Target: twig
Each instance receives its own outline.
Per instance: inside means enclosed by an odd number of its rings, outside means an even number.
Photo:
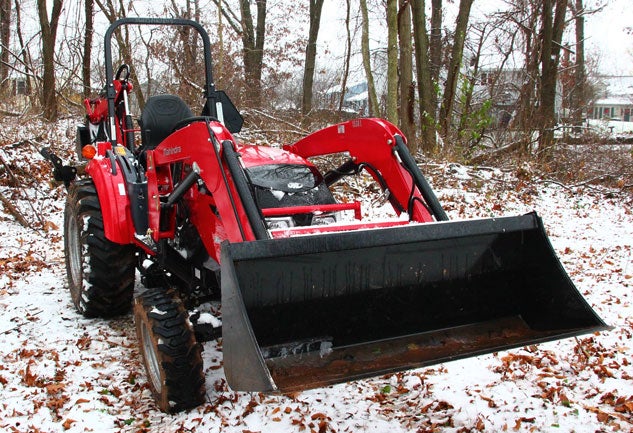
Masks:
[[[257,114],[268,118],[277,122],[280,122],[285,124],[291,127],[295,130],[297,134],[306,135],[310,132],[306,130],[297,125],[290,122],[271,115],[259,110],[253,109],[252,108],[252,112]]]
[[[6,210],[17,220],[19,224],[26,228],[32,228],[25,218],[15,206],[0,192],[0,200],[3,204]]]
[[[579,350],[585,357],[585,364],[587,364],[590,358],[590,356],[584,348],[581,343],[578,337],[574,337],[575,340],[577,344],[577,346]]]
[[[15,330],[19,329],[22,326],[26,324],[26,322],[22,322],[8,329],[1,332],[0,333],[1,335],[7,334],[12,331]],[[40,314],[44,310],[39,310],[29,315],[32,317],[34,317]]]
[[[24,194],[24,189],[21,182],[17,178],[8,165],[4,158],[0,154],[0,161],[2,162],[10,176],[13,180],[18,188]],[[36,211],[33,205],[32,200],[27,200],[28,203],[33,213],[41,224],[44,226],[45,222],[40,212]],[[29,140],[24,140],[15,144],[29,144],[33,146],[33,143]],[[24,226],[35,230],[35,228],[29,225]]]
[[[559,186],[573,193],[573,187],[568,186],[559,181],[554,180],[550,179],[544,179],[540,180],[535,180],[534,183],[541,184],[551,183]]]

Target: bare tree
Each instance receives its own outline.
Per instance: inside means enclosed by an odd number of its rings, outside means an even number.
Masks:
[[[387,119],[393,123],[398,123],[398,30],[398,0],[387,0],[386,6],[387,26],[387,89],[386,102],[387,100],[386,115]]]
[[[453,44],[443,97],[439,118],[442,134],[444,137],[448,136],[451,125],[458,81],[463,58],[463,52],[470,14],[470,10],[474,0],[460,0],[459,10],[457,18]]]
[[[585,69],[584,25],[585,17],[584,19],[585,9],[582,0],[576,0],[573,6],[575,29],[575,40],[576,44],[575,49],[575,81],[572,96],[572,102],[571,113],[574,123],[579,126],[582,122],[583,110],[585,103],[586,70]]]
[[[346,15],[345,19],[346,37],[345,55],[344,68],[341,83],[341,92],[340,92],[338,108],[339,114],[342,111],[345,100],[347,85],[349,74],[350,63],[352,46],[352,40],[350,26],[351,4],[351,0],[346,0]]]
[[[431,26],[430,30],[429,51],[430,70],[431,80],[435,88],[439,87],[439,78],[442,65],[443,42],[442,35],[443,9],[442,4],[442,0],[431,0],[431,18],[430,22]],[[434,91],[431,95],[432,101],[431,103],[433,107],[437,108],[438,102],[438,92]]]
[[[248,98],[253,106],[257,107],[261,106],[262,100],[262,76],[264,47],[266,28],[266,23],[267,7],[266,0],[255,0],[256,8],[256,22],[254,22],[249,0],[239,0],[240,15],[234,12],[227,3],[221,0],[213,0],[216,5],[220,10],[230,26],[241,38],[243,47],[242,54],[243,52],[244,74],[246,83]]]
[[[425,154],[433,154],[436,150],[436,116],[433,96],[434,88],[431,75],[429,57],[429,44],[426,26],[426,15],[423,1],[413,1],[412,6],[415,47],[416,71],[418,87],[420,119],[420,124],[422,143],[422,149]]]
[[[321,17],[321,12],[324,0],[310,0],[309,11],[309,32],[308,41],[306,49],[304,73],[303,79],[302,106],[302,113],[304,116],[309,114],[312,109],[313,89],[313,85],[317,47],[317,41]]]
[[[94,4],[94,0],[85,0],[84,9],[85,19],[86,21],[84,38],[83,51],[82,77],[83,89],[83,94],[84,98],[89,98],[91,93],[91,67],[92,43],[94,31],[94,21],[93,16]]]
[[[369,38],[369,22],[367,4],[366,0],[360,0],[360,6],[362,21],[361,50],[364,68],[367,81],[368,89],[369,113],[370,116],[375,116],[379,115],[379,109],[370,57]]]
[[[399,0],[398,21],[399,51],[399,90],[400,94],[399,105],[399,122],[400,128],[404,134],[408,139],[408,145],[413,154],[418,151],[416,143],[414,109],[415,97],[415,90],[413,82],[412,40],[411,15],[411,5],[409,0]]]
[[[0,0],[0,77],[0,88],[4,90],[7,88],[7,82],[9,74],[9,64],[11,25],[11,0]]]
[[[459,125],[457,132],[460,134],[471,125],[468,125],[470,116],[472,111],[473,94],[479,71],[481,55],[488,32],[488,28],[489,22],[487,21],[481,24],[472,26],[472,32],[478,33],[479,36],[474,49],[474,55],[470,62],[470,72],[464,79],[464,93],[462,96],[462,103]]]
[[[127,27],[120,27],[113,33],[119,49],[120,55],[125,63],[130,67],[131,78],[134,84],[133,89],[134,94],[140,107],[144,107],[145,103],[145,98],[140,84],[138,80],[138,76],[132,54],[132,50],[129,38],[129,33]],[[94,0],[101,10],[105,15],[111,24],[118,19],[126,16],[126,8],[122,0],[118,0],[119,4],[115,5],[115,0]]]
[[[157,58],[166,57],[176,80],[166,80],[174,84],[166,83],[166,87],[173,88],[173,92],[179,95],[185,102],[194,107],[199,104],[202,93],[201,85],[204,81],[204,70],[198,66],[203,63],[200,57],[202,52],[199,35],[194,29],[188,26],[180,26],[175,33],[168,33],[167,37],[169,42],[165,45],[165,39],[158,37],[151,45],[151,51]],[[201,21],[201,12],[199,0],[191,0],[181,1],[171,0],[171,15],[176,18],[182,18],[197,21]]]
[[[540,12],[538,7],[530,2],[516,3],[513,9],[508,10],[499,18],[513,25],[507,32],[516,34],[523,51],[523,79],[520,85],[519,95],[516,104],[516,116],[512,119],[511,126],[528,132],[523,144],[526,152],[531,139],[529,132],[533,125],[536,118],[536,109],[538,105],[536,89],[539,82],[539,60],[541,53],[541,45],[537,36]]]
[[[565,18],[567,7],[567,0],[543,0],[541,36],[542,45],[541,64],[540,108],[539,112],[540,128],[539,144],[541,155],[545,157],[549,155],[554,139],[554,127],[556,123],[556,88],[562,37],[565,26]]]
[[[56,91],[55,68],[55,47],[58,23],[62,8],[62,0],[53,0],[53,4],[51,12],[50,19],[47,14],[47,4],[46,0],[37,0],[37,8],[41,32],[43,68],[41,95],[41,102],[43,110],[43,115],[45,119],[52,121],[56,120],[58,116],[58,108]]]
[[[25,42],[22,32],[21,10],[19,0],[15,0],[14,5],[15,5],[16,29],[16,34],[20,49],[19,54],[20,52],[19,60],[21,63],[26,80],[25,93],[28,95],[33,95],[31,78],[35,78],[33,71],[32,58],[29,46],[27,42]]]

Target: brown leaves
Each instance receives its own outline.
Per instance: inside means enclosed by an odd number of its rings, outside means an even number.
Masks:
[[[522,417],[515,420],[515,424],[514,429],[515,431],[519,431],[522,427],[523,422],[524,423],[532,423],[536,422],[534,417]]]
[[[553,371],[552,367],[557,365],[559,362],[554,353],[547,351],[540,351],[534,348],[535,354],[532,355],[515,353],[509,353],[501,358],[502,364],[501,366],[495,368],[494,371],[508,377],[512,378],[516,376],[522,377],[529,371],[535,368],[547,373]]]
[[[72,426],[76,421],[72,419],[68,418],[62,423],[62,427],[66,430],[70,429]]]
[[[31,372],[31,367],[33,363],[33,360],[30,360],[27,365],[24,371],[23,372],[22,378],[22,382],[27,386],[31,387],[38,386],[38,379],[36,375]]]
[[[52,377],[48,377],[37,373],[38,367],[38,362],[52,362],[59,367],[59,355],[55,350],[47,351],[40,349],[35,349],[21,348],[18,356],[22,359],[28,359],[26,366],[21,372],[22,383],[29,388],[38,388],[46,392],[44,393],[31,394],[38,397],[33,399],[33,404],[35,408],[45,406],[50,409],[55,416],[59,416],[59,410],[63,408],[70,399],[66,393],[66,383],[64,382],[66,374],[65,370],[58,368]]]
[[[247,405],[247,406],[242,414],[242,418],[244,418],[254,412],[254,408],[258,406],[260,404],[253,398],[251,398],[251,399]]]
[[[488,403],[488,407],[491,408],[496,408],[497,406],[496,402],[491,398],[487,397],[483,395],[480,395],[481,398]]]
[[[77,340],[76,345],[79,349],[84,350],[88,349],[90,347],[92,340],[90,336],[86,333],[84,333],[84,335]]]
[[[0,258],[0,274],[8,275],[11,279],[22,278],[24,273],[39,271],[50,267],[39,255],[37,252],[29,250],[26,254],[18,254],[12,257]]]
[[[618,397],[614,390],[613,392],[605,393],[600,399],[600,403],[606,404],[612,407],[615,412],[631,416],[633,413],[633,396],[624,397],[622,396]]]

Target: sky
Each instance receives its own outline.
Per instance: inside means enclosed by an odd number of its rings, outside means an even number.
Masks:
[[[604,5],[600,12],[587,14],[585,23],[586,51],[586,59],[596,59],[599,73],[610,75],[633,75],[633,35],[628,35],[625,30],[626,26],[633,27],[633,0],[584,0],[586,9],[595,9],[600,5]],[[334,0],[325,0],[322,16],[322,27],[319,37],[319,44],[335,53],[344,51],[345,35],[343,21],[345,10],[341,2]],[[472,7],[471,17],[483,16],[504,7],[505,2],[501,0],[475,0]],[[450,10],[446,10],[444,20],[445,26],[454,26],[454,13]],[[374,45],[385,44],[386,36],[372,37]],[[450,5],[446,5],[446,9],[455,8],[459,2],[455,1]],[[569,40],[573,40],[573,33],[571,33]],[[573,32],[573,27],[569,28]]]
[[[633,3],[629,0],[601,0],[606,4],[601,12],[591,15],[587,17],[585,29],[587,53],[599,59],[598,66],[601,73],[616,75],[633,75],[633,34],[628,35],[625,30],[626,26],[633,27]]]

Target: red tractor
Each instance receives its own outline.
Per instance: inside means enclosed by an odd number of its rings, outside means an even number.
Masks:
[[[42,152],[54,163],[56,177],[69,185],[64,227],[68,284],[75,307],[85,317],[113,317],[132,310],[149,383],[162,411],[179,411],[203,403],[205,396],[201,342],[222,337],[223,363],[228,384],[235,390],[268,392],[301,390],[600,330],[606,327],[578,292],[558,261],[536,213],[513,217],[451,222],[408,151],[405,138],[395,126],[383,120],[363,118],[327,127],[281,149],[238,144],[232,135],[242,127],[242,118],[224,92],[217,91],[213,85],[209,37],[199,24],[188,20],[128,18],[114,22],[105,34],[106,86],[104,96],[86,101],[87,123],[78,129],[78,153],[88,160],[83,177],[46,151]],[[150,96],[140,114],[139,127],[134,127],[127,96],[132,87],[127,65],[113,72],[110,39],[115,28],[126,24],[188,26],[199,33],[205,51],[205,95],[199,116],[175,95]],[[399,219],[363,222],[358,201],[341,202],[333,192],[339,185],[365,171],[383,191]],[[221,328],[201,319],[200,307],[212,302],[221,302]],[[318,167],[317,157],[337,155],[341,164],[328,170]],[[136,269],[143,287],[135,294]]]

